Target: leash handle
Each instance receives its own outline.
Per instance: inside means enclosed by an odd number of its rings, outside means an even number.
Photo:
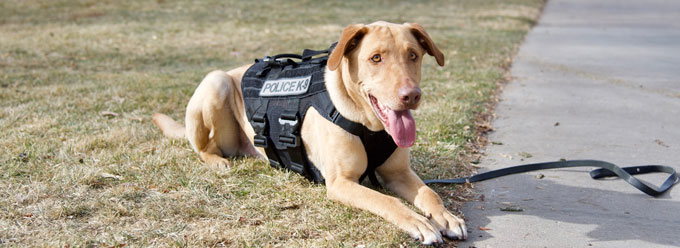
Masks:
[[[450,179],[436,179],[424,180],[425,184],[457,184],[477,182],[499,177],[538,170],[574,167],[599,167],[599,169],[592,170],[590,173],[591,178],[595,179],[599,179],[607,177],[618,177],[626,181],[634,187],[648,195],[656,197],[662,194],[674,186],[678,181],[678,177],[676,172],[671,166],[653,165],[646,165],[626,167],[621,167],[609,162],[597,160],[573,160],[569,161],[548,162],[520,165],[509,167],[477,174],[469,177]],[[669,177],[658,187],[646,183],[633,176],[637,174],[658,173],[669,173]]]

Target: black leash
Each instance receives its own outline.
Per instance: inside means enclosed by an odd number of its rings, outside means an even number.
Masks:
[[[522,165],[504,168],[477,174],[466,178],[446,179],[433,179],[423,181],[427,184],[459,184],[477,182],[508,175],[539,170],[560,168],[577,167],[600,167],[590,172],[590,176],[594,179],[599,179],[607,177],[619,177],[641,191],[651,196],[659,196],[675,185],[678,181],[678,177],[676,172],[672,167],[659,165],[648,165],[625,167],[622,168],[614,164],[608,162],[596,160],[573,160],[569,161],[546,162]],[[637,174],[656,173],[660,172],[670,174],[669,176],[660,187],[649,185],[633,176]]]

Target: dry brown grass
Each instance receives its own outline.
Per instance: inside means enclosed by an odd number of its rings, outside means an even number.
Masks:
[[[164,112],[180,120],[191,92],[206,73],[215,69],[228,69],[265,55],[300,51],[304,48],[322,49],[337,39],[343,27],[352,23],[368,23],[380,19],[395,22],[418,22],[424,25],[447,57],[447,67],[439,68],[428,58],[423,67],[424,104],[415,114],[418,121],[418,139],[412,153],[413,168],[424,178],[461,176],[472,171],[466,158],[474,156],[478,121],[525,33],[536,20],[543,2],[539,0],[489,1],[436,1],[404,3],[389,1],[229,1],[35,1],[11,0],[0,2],[0,154],[0,245],[19,246],[310,246],[413,246],[418,245],[393,226],[375,216],[326,200],[324,186],[310,184],[298,175],[272,169],[263,162],[247,158],[233,159],[235,167],[223,175],[205,168],[186,142],[164,138],[150,122],[151,112]],[[457,211],[468,189],[457,186],[435,187],[451,210]]]

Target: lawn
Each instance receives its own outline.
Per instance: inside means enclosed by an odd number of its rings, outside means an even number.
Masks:
[[[303,48],[323,49],[336,40],[346,25],[384,20],[398,23],[417,22],[424,26],[447,59],[446,67],[438,67],[431,57],[425,58],[422,70],[423,105],[414,113],[417,122],[418,137],[411,156],[414,170],[424,178],[465,176],[473,171],[479,148],[484,145],[483,133],[489,130],[488,121],[499,86],[505,80],[513,56],[526,33],[536,21],[544,0],[478,1],[272,1],[122,1],[104,0],[58,1],[0,0],[0,200],[0,245],[21,246],[303,246],[413,246],[418,244],[395,227],[376,216],[329,201],[324,186],[311,184],[296,174],[272,169],[264,162],[249,158],[233,159],[234,167],[222,173],[206,168],[185,140],[173,140],[163,137],[150,120],[151,113],[163,112],[181,121],[190,95],[205,74],[216,69],[227,69],[252,62],[254,58],[280,53],[301,52]],[[455,213],[474,190],[465,186],[439,186],[434,189],[439,192],[448,208]]]

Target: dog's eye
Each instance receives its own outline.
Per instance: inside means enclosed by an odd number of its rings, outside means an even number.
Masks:
[[[372,56],[371,61],[375,62],[376,63],[381,62],[382,59],[380,55],[378,54],[376,54]]]
[[[419,57],[413,52],[411,52],[410,55],[410,60],[414,61]]]

